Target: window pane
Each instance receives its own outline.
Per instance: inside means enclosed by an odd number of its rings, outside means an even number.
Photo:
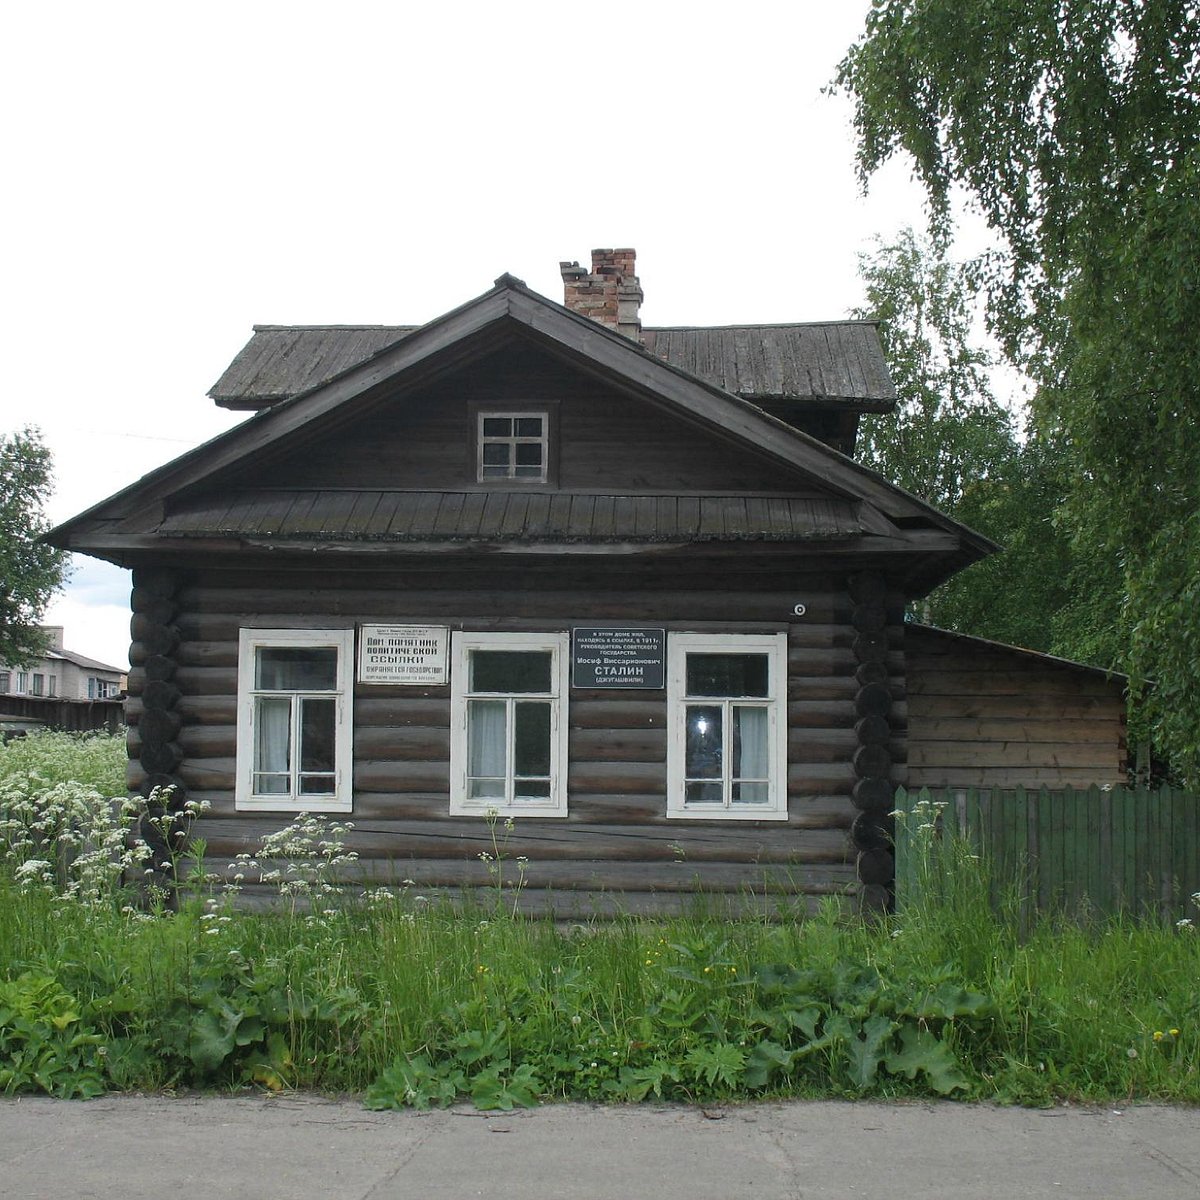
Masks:
[[[723,803],[722,790],[722,783],[718,782],[688,782],[685,786],[685,803],[692,804],[714,804],[719,805]]]
[[[253,783],[253,793],[257,795],[289,795],[291,788],[289,775],[271,775],[255,772]]]
[[[686,680],[686,695],[693,696],[735,697],[744,696],[768,697],[769,671],[767,654],[715,654],[689,653],[687,657]]]
[[[485,443],[482,448],[482,460],[485,465],[507,465],[510,460],[510,452],[511,448],[508,443]]]
[[[518,443],[515,448],[516,452],[516,461],[518,465],[529,466],[540,466],[542,461],[542,447],[540,443]]]
[[[291,698],[260,697],[256,700],[254,772],[282,772],[286,774],[290,769]]]
[[[475,692],[519,693],[547,693],[551,691],[551,653],[547,651],[496,651],[472,650],[471,655],[471,690]]]
[[[507,437],[512,435],[512,419],[505,417],[483,417],[483,436],[488,437]]]
[[[305,795],[329,795],[335,793],[335,777],[329,773],[324,775],[302,775],[300,779],[300,794]]]
[[[335,704],[334,699],[320,699],[306,698],[301,701],[301,738],[300,769],[304,772],[332,772],[334,768]]]
[[[720,706],[702,705],[688,705],[687,709],[686,728],[686,750],[685,771],[687,779],[720,779],[722,774],[722,710]]]
[[[470,779],[468,789],[469,799],[494,799],[500,801],[505,800],[505,783],[503,779]]]
[[[506,716],[507,706],[504,701],[470,701],[468,709],[468,775],[472,780],[491,779],[500,781],[499,795],[503,796],[503,783],[506,773]],[[485,795],[495,794],[489,790]]]
[[[733,780],[767,780],[769,776],[768,725],[768,711],[762,707],[736,705],[733,710],[734,736],[732,774]]]
[[[255,687],[262,690],[312,691],[337,690],[337,648],[331,647],[259,647],[256,652]]]
[[[769,784],[765,782],[743,782],[734,784],[732,790],[732,801],[736,804],[767,804],[769,800]]]
[[[551,705],[547,702],[523,702],[515,704],[514,758],[514,775],[520,777],[549,777],[550,770]]]
[[[522,417],[516,419],[516,425],[515,432],[518,437],[542,438],[542,417]]]
[[[519,466],[514,469],[514,477],[541,480],[543,473],[541,466]]]
[[[527,780],[518,779],[515,783],[515,799],[544,800],[550,797],[550,780]]]

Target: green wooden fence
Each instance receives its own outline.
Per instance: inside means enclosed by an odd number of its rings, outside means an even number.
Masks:
[[[1014,888],[1025,911],[1112,914],[1120,912],[1170,923],[1189,916],[1200,924],[1200,909],[1190,898],[1200,890],[1200,795],[1173,789],[1092,788],[1084,790],[899,790],[896,799],[896,890],[898,907],[916,895],[948,832],[956,832],[988,862],[996,890]]]

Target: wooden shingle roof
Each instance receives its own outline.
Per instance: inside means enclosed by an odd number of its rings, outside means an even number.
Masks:
[[[643,329],[644,350],[709,384],[751,400],[789,400],[859,411],[885,411],[893,406],[896,395],[886,369],[875,325],[870,322],[845,321],[803,324],[652,328]],[[255,325],[253,335],[208,393],[218,404],[233,409],[257,411],[319,385],[368,359],[415,331],[415,326],[295,326]]]
[[[791,497],[638,495],[549,492],[263,489],[192,499],[173,507],[158,526],[157,534],[168,537],[228,537],[350,542],[484,542],[509,541],[565,543],[771,541],[819,541],[857,537],[872,530],[872,519],[853,501]]]

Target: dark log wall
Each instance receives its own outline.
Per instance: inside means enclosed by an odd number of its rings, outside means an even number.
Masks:
[[[852,827],[852,841],[858,853],[856,867],[861,887],[860,898],[864,907],[876,910],[889,909],[894,897],[895,860],[893,851],[895,787],[907,781],[904,657],[903,596],[891,589],[883,573],[865,570],[850,574],[847,590],[851,601],[850,621],[854,634],[852,645],[855,662],[855,747],[852,762],[856,778],[852,795],[857,814]]]
[[[647,403],[629,398],[595,379],[531,349],[507,348],[455,375],[454,380],[384,402],[356,422],[323,439],[319,454],[309,448],[276,462],[260,461],[237,486],[303,487],[416,488],[459,489],[476,484],[472,404],[504,404],[524,408],[553,403],[558,460],[558,484],[561,488],[659,492],[672,490],[801,494],[795,475],[740,447]]]
[[[914,627],[908,630],[906,639],[909,676],[908,783],[909,787],[1051,787],[1121,784],[1126,780],[1125,707],[1123,681],[993,645]]]
[[[666,703],[665,691],[571,690],[568,819],[518,819],[506,854],[528,856],[527,888],[532,898],[553,888],[557,909],[585,909],[613,901],[601,893],[620,892],[623,907],[669,908],[696,889],[766,902],[853,892],[856,859],[847,834],[853,818],[858,680],[851,601],[831,580],[748,573],[715,577],[649,581],[593,568],[594,578],[576,572],[570,591],[550,580],[492,570],[484,580],[388,572],[328,575],[240,572],[193,574],[173,596],[178,643],[174,647],[179,778],[189,797],[212,802],[202,826],[214,869],[221,871],[237,851],[253,849],[263,833],[287,823],[287,814],[239,813],[233,807],[239,627],[344,627],[359,623],[438,623],[452,628],[557,630],[605,621],[654,624],[680,630],[787,631],[789,636],[788,822],[711,822],[665,819]],[[354,848],[362,855],[364,876],[412,880],[427,889],[488,881],[477,855],[491,846],[484,820],[448,816],[450,688],[355,685]],[[137,699],[130,701],[132,786],[145,786],[148,739],[138,729],[155,711]],[[885,653],[884,669],[899,673],[900,657]],[[889,714],[902,722],[905,704],[894,700]],[[803,618],[791,615],[797,602],[807,606]]]

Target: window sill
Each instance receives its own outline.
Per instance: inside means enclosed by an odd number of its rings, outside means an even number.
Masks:
[[[351,813],[353,809],[352,798],[324,797],[314,796],[297,799],[288,797],[239,797],[235,798],[235,811],[279,812],[296,814],[301,813]]]
[[[565,819],[568,815],[565,806],[555,805],[541,805],[469,804],[462,802],[451,802],[449,815],[479,818],[487,818],[492,815],[502,819],[535,818],[539,819],[554,818]]]
[[[768,821],[786,821],[789,815],[787,811],[773,808],[765,808],[755,811],[744,809],[710,808],[690,807],[686,809],[668,809],[665,816],[669,820],[727,820],[763,822]]]

